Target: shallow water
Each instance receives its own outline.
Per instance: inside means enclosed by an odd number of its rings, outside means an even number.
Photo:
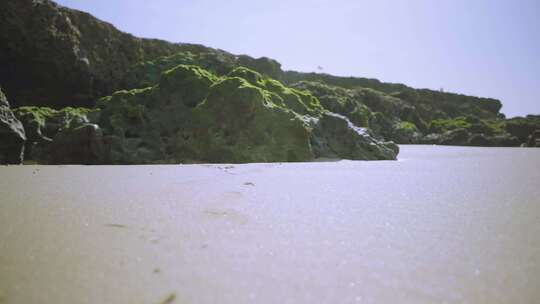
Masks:
[[[340,162],[281,164],[86,167],[78,166],[28,166],[0,167],[0,303],[340,303],[534,303],[540,296],[540,149],[520,149],[402,146],[399,162]]]

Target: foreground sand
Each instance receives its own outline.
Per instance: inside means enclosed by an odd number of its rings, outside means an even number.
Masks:
[[[73,166],[30,166],[0,167],[0,303],[345,303],[534,303],[540,296],[540,149],[498,149],[403,146],[399,162],[339,162],[280,164],[91,167]]]

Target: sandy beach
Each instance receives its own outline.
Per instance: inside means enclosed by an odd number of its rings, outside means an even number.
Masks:
[[[534,303],[540,296],[540,151],[531,149],[401,146],[400,160],[375,162],[353,161],[227,165],[115,166],[18,166],[0,167],[0,304],[20,303],[291,303]]]

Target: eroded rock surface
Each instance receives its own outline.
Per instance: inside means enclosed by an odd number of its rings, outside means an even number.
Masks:
[[[11,109],[8,100],[0,88],[0,164],[19,164],[23,162],[24,158],[24,146],[26,139],[25,131],[21,122],[16,118]]]
[[[110,145],[110,160],[114,163],[167,163],[190,162],[220,162],[224,163],[306,161],[325,155],[326,151],[313,149],[312,140],[319,133],[317,142],[325,143],[339,135],[342,140],[328,144],[334,157],[356,159],[395,159],[397,151],[376,140],[367,132],[361,132],[347,118],[328,113],[311,94],[286,87],[282,83],[247,68],[237,68],[224,77],[220,77],[199,67],[190,65],[181,65],[163,73],[157,86],[135,90],[118,92],[102,100],[99,123],[103,129],[106,140]],[[338,119],[340,123],[332,124],[326,120]],[[327,133],[322,129],[329,127]]]

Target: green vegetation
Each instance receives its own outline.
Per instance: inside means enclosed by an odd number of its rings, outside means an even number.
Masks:
[[[463,129],[468,129],[472,127],[471,123],[467,122],[466,118],[462,117],[459,117],[455,119],[439,119],[431,121],[429,125],[429,131],[432,133],[443,133],[448,131],[462,128]]]
[[[504,125],[505,130],[509,133],[517,137],[522,142],[526,142],[529,136],[533,134],[536,130],[540,130],[540,115],[529,115],[525,117],[517,117],[507,120]]]
[[[88,121],[88,116],[97,111],[86,108],[75,108],[69,107],[57,110],[46,107],[25,106],[23,107],[15,108],[13,111],[17,118],[22,121],[26,130],[32,129],[31,130],[30,134],[37,132],[36,128],[39,128],[39,132],[45,132],[42,134],[48,134],[52,137],[59,129],[79,125]],[[46,129],[47,124],[53,125]]]
[[[505,128],[506,124],[505,120],[498,119],[488,120],[484,119],[480,119],[476,117],[472,116],[466,117],[458,117],[454,119],[442,119],[434,120],[430,123],[429,128],[430,133],[442,133],[458,129],[464,129],[471,133],[478,134],[482,134],[491,136],[494,135],[504,135],[506,132]]]
[[[338,87],[332,86],[319,82],[306,82],[304,81],[294,84],[294,87],[304,92],[308,92],[317,97],[321,105],[326,109],[331,112],[337,113],[347,117],[349,119],[356,125],[362,127],[369,127],[369,120],[371,113],[370,109],[362,102],[364,101],[356,97],[353,91]]]
[[[233,162],[303,161],[313,158],[309,144],[309,132],[301,118],[294,112],[281,105],[276,105],[272,100],[272,95],[260,88],[249,83],[244,78],[232,77],[223,80],[212,87],[208,97],[203,103],[194,110],[195,133],[188,139],[189,145],[193,150],[193,155],[205,161]]]
[[[415,124],[410,122],[408,122],[404,121],[406,122],[401,122],[398,127],[400,129],[411,131],[415,132],[418,131],[418,130]]]
[[[309,93],[284,86],[281,82],[273,79],[264,77],[259,73],[244,67],[237,68],[227,75],[229,77],[238,77],[244,79],[255,86],[266,91],[266,94],[270,93],[269,96],[273,103],[284,108],[288,108],[300,114],[308,114],[314,116],[319,116],[324,110],[319,101],[319,100]]]
[[[398,149],[392,142],[410,144],[422,143],[490,146],[515,146],[526,142],[536,145],[540,123],[539,115],[507,119],[499,112],[502,105],[498,100],[424,89],[415,89],[399,83],[385,83],[375,79],[336,76],[325,74],[283,71],[279,62],[266,57],[254,58],[194,44],[174,43],[153,39],[140,39],[119,31],[109,24],[100,21],[85,13],[65,8],[46,1],[37,6],[30,0],[6,1],[5,10],[7,15],[21,17],[1,19],[0,35],[6,39],[8,47],[1,65],[7,73],[2,84],[10,95],[14,112],[1,93],[4,134],[10,138],[4,146],[20,147],[25,140],[25,154],[30,158],[48,155],[45,161],[60,162],[65,159],[75,163],[168,163],[206,161],[211,162],[286,161],[309,160],[315,157],[344,157],[354,159],[394,159]],[[21,18],[29,22],[16,22]]]
[[[200,67],[191,65],[179,65],[162,73],[159,83],[148,88],[117,92],[111,96],[102,99],[99,104],[100,112],[99,123],[110,143],[110,160],[114,163],[128,163],[222,162],[263,162],[311,160],[316,156],[311,145],[314,136],[312,130],[318,126],[319,119],[326,111],[317,98],[306,91],[287,87],[280,82],[244,67],[235,68],[226,75],[220,77]],[[368,144],[369,136],[351,132],[350,139],[358,143],[367,143],[356,147],[370,150],[363,154],[355,153],[355,157],[369,155],[369,159],[395,159],[396,150],[386,148],[382,143],[373,140]],[[348,123],[342,123],[342,130],[349,128]],[[340,154],[339,146],[335,146],[334,153]]]

